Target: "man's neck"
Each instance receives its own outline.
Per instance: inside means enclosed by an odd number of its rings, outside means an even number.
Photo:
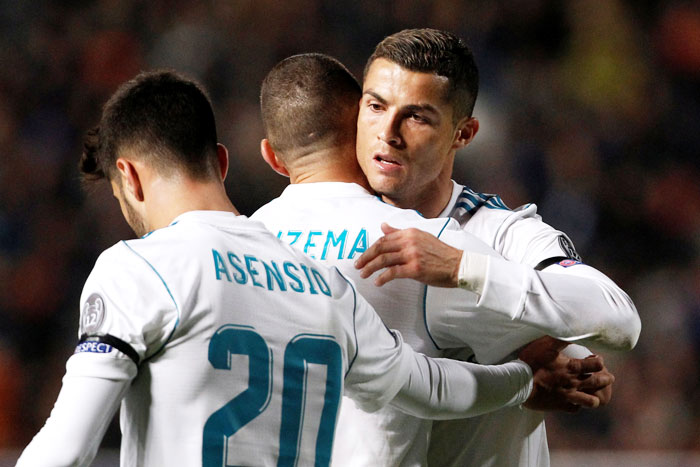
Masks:
[[[356,183],[370,191],[369,185],[357,162],[353,146],[347,149],[341,148],[335,148],[319,152],[305,157],[304,159],[309,162],[290,169],[290,183],[294,184],[307,183],[330,182]]]
[[[169,225],[177,217],[185,212],[201,210],[221,211],[232,212],[237,215],[239,214],[235,207],[227,196],[223,183],[217,181],[209,182],[186,180],[156,182],[150,188],[150,201],[147,207],[150,230],[158,229]]]
[[[434,218],[439,216],[446,208],[452,196],[453,183],[450,178],[447,183],[441,183],[437,186],[424,190],[419,193],[410,193],[405,197],[399,198],[382,195],[382,200],[388,204],[404,209],[410,209],[418,211],[424,218]]]

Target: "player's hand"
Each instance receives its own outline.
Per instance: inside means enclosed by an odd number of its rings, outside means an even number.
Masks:
[[[614,380],[614,376],[606,371],[601,357],[593,356],[583,359],[570,358],[562,354],[561,350],[569,344],[545,335],[529,344],[520,351],[519,358],[529,364],[533,372],[533,392],[523,406],[535,410],[560,410],[570,412],[577,412],[581,407],[588,408],[598,408],[601,404],[601,400],[595,393],[603,388],[611,385]]]
[[[431,286],[444,287],[457,287],[459,266],[462,254],[462,250],[454,248],[444,243],[431,234],[414,228],[404,229],[396,229],[383,222],[381,228],[385,235],[368,248],[355,262],[355,267],[361,270],[360,275],[365,279],[380,270],[385,269],[375,280],[375,285],[380,286],[396,278],[410,278]]]
[[[583,391],[589,394],[596,396],[600,401],[600,406],[606,405],[611,401],[613,389],[612,385],[615,379],[613,374],[605,367],[602,356],[592,355],[586,358],[599,358],[603,364],[603,368],[599,371],[593,374],[597,378],[590,378],[582,388]]]

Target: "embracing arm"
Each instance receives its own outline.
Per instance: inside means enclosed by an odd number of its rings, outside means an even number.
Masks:
[[[69,359],[61,390],[50,416],[44,426],[25,449],[18,461],[17,467],[30,466],[89,466],[96,454],[103,436],[135,374],[135,365],[130,362],[115,362],[116,366],[102,369],[99,376],[89,376],[85,370],[82,361],[93,359],[93,355],[76,354]]]
[[[375,281],[379,285],[396,278],[411,278],[436,287],[461,287],[478,295],[477,307],[469,310],[496,313],[539,329],[544,333],[568,341],[584,340],[603,348],[618,350],[630,350],[636,344],[641,327],[637,310],[628,295],[606,276],[592,267],[573,261],[566,267],[559,264],[550,265],[542,272],[529,266],[504,259],[477,238],[465,232],[445,231],[442,237],[446,243],[427,233],[416,229],[399,230],[383,226],[386,235],[376,242],[357,260],[356,267],[362,269],[361,276],[366,277],[383,268]]]
[[[460,286],[479,295],[477,306],[507,315],[511,319],[539,329],[545,333],[567,341],[584,340],[600,347],[615,350],[630,350],[635,346],[641,329],[641,323],[636,309],[630,297],[604,274],[589,266],[574,261],[552,265],[541,271],[497,257],[465,251],[460,268]]]
[[[520,404],[535,410],[554,410],[577,411],[580,407],[595,408],[601,404],[599,396],[589,394],[593,389],[611,384],[614,379],[613,375],[598,373],[603,367],[602,359],[595,356],[584,359],[569,358],[562,351],[568,344],[549,337],[543,337],[524,347],[519,354],[521,359],[499,365],[482,365],[446,359],[434,359],[413,352],[410,361],[410,371],[408,380],[390,403],[401,410],[414,416],[435,419],[465,418]]]

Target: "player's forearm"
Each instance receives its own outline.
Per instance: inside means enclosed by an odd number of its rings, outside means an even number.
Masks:
[[[423,418],[442,419],[449,419],[470,417],[497,410],[503,407],[521,404],[528,398],[532,388],[532,373],[528,365],[520,361],[515,361],[500,365],[481,365],[445,359],[431,359],[421,354],[415,354],[412,364],[411,377],[391,402],[394,406],[411,415]]]
[[[588,266],[580,264],[567,268],[552,265],[543,273],[526,266],[499,258],[468,254],[467,263],[472,256],[475,260],[475,279],[468,281],[476,285],[471,290],[480,295],[478,306],[488,311],[506,314],[510,318],[540,329],[545,333],[566,340],[584,340],[612,350],[629,350],[636,344],[641,326],[637,310],[628,295],[603,274]]]
[[[128,387],[130,379],[128,374],[120,376],[119,372],[112,372],[117,379],[109,379],[86,376],[80,371],[71,371],[72,362],[69,360],[62,387],[50,416],[43,427],[26,448],[17,463],[17,467],[85,466],[90,465],[96,453],[102,438]]]

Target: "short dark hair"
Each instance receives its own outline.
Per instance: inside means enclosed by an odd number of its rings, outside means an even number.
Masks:
[[[80,172],[86,180],[106,178],[111,180],[115,172],[115,162],[123,149],[133,149],[141,157],[165,174],[171,173],[174,167],[183,170],[193,178],[204,179],[215,174],[217,163],[217,135],[214,116],[210,101],[202,87],[194,81],[169,69],[141,73],[131,80],[121,85],[104,106],[99,126],[89,131],[84,140],[84,150],[79,163]]]
[[[342,63],[330,56],[317,53],[308,53],[288,57],[273,67],[262,83],[260,99],[262,118],[266,135],[272,147],[288,159],[297,157],[303,153],[312,151],[320,144],[331,146],[355,139],[356,117],[361,95],[361,87],[358,82]]]
[[[368,60],[364,70],[365,78],[372,63],[377,59],[382,58],[390,61],[410,71],[429,73],[448,78],[449,86],[446,98],[453,106],[455,122],[464,117],[472,114],[478,92],[478,69],[471,50],[460,38],[449,32],[426,28],[424,29],[406,29],[387,37],[379,43]]]

